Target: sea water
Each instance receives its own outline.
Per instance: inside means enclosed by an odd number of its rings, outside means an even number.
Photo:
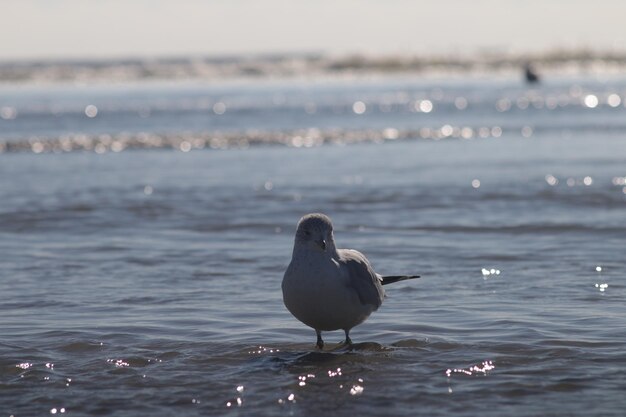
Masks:
[[[516,80],[419,80],[389,78],[357,81],[248,82],[227,84],[170,84],[2,87],[0,131],[4,150],[0,162],[0,416],[65,415],[165,416],[254,415],[276,416],[362,415],[434,416],[623,415],[626,385],[626,81],[619,79],[554,79],[529,87]],[[280,284],[291,254],[295,226],[301,215],[319,210],[333,217],[337,246],[361,250],[381,274],[421,274],[421,279],[389,285],[383,307],[351,332],[353,348],[341,347],[343,331],[325,333],[325,351],[315,349],[315,332],[293,318],[283,306]]]

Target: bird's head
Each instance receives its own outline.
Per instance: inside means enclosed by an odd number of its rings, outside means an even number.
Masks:
[[[326,252],[335,252],[335,247],[332,222],[329,217],[323,214],[317,213],[304,215],[299,221],[296,232],[295,241],[295,246],[299,248],[305,248],[317,251]]]

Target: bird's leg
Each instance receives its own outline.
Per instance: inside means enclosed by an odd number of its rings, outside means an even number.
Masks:
[[[316,346],[321,350],[323,349],[324,343],[322,339],[321,332],[322,331],[316,330],[317,339]]]
[[[352,346],[352,342],[349,336],[349,329],[344,329],[345,334],[346,338],[344,344],[349,346],[350,347]]]

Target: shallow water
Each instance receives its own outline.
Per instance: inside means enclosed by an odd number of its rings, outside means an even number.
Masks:
[[[625,246],[626,240],[626,140],[621,125],[624,108],[597,108],[602,124],[579,107],[566,108],[552,120],[549,113],[524,114],[493,113],[461,115],[475,125],[515,126],[508,135],[467,140],[404,140],[382,144],[328,145],[306,149],[257,145],[244,150],[132,150],[118,153],[0,154],[0,271],[0,415],[26,416],[51,414],[136,416],[197,415],[458,415],[623,415],[626,382]],[[362,250],[381,274],[418,273],[423,278],[389,286],[383,307],[351,332],[354,350],[339,346],[343,332],[326,333],[327,350],[314,350],[315,333],[290,316],[281,301],[280,282],[290,256],[295,223],[303,213],[322,210],[334,219],[337,245]],[[502,85],[483,84],[473,90],[483,101],[498,100]],[[458,114],[440,115],[435,107],[433,126],[445,122],[461,126],[465,123]],[[325,94],[352,97],[358,89],[336,86]],[[454,84],[442,87],[444,95],[461,95]],[[531,137],[524,137],[518,127],[535,126]],[[571,130],[557,127],[571,123],[587,127]],[[620,83],[602,89],[623,91]]]

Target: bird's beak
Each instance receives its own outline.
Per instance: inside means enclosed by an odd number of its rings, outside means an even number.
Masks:
[[[326,240],[322,239],[318,240],[316,240],[315,242],[324,252],[326,249]]]

